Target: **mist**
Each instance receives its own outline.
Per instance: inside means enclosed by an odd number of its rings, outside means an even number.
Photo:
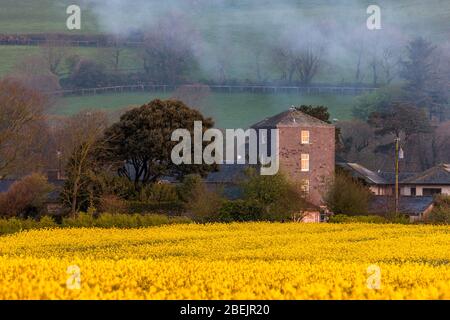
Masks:
[[[144,33],[153,28],[162,21],[171,19],[181,26],[188,37],[195,33],[191,44],[199,66],[205,77],[218,78],[221,70],[227,69],[227,78],[254,79],[264,80],[271,72],[273,57],[271,50],[274,44],[292,50],[300,50],[303,46],[313,44],[324,48],[324,64],[320,71],[335,74],[330,82],[350,82],[354,80],[355,66],[357,59],[366,70],[372,58],[378,57],[388,48],[397,58],[401,55],[404,47],[411,38],[421,36],[448,48],[450,29],[434,28],[433,23],[439,23],[439,17],[429,17],[421,14],[431,7],[450,8],[450,4],[447,0],[419,1],[408,1],[408,4],[392,4],[392,1],[381,1],[377,3],[381,8],[382,30],[367,30],[366,21],[369,16],[366,11],[372,1],[343,0],[285,0],[275,1],[253,0],[139,0],[132,1],[121,0],[84,0],[83,5],[88,7],[95,15],[102,32],[124,36],[137,31]],[[363,78],[370,77],[365,69]]]

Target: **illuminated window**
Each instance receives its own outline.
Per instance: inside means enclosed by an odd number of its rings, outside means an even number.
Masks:
[[[309,172],[310,168],[310,159],[309,154],[302,154],[301,157],[301,171],[304,172]]]
[[[301,143],[304,144],[309,144],[310,142],[310,132],[306,130],[302,130],[301,133]]]

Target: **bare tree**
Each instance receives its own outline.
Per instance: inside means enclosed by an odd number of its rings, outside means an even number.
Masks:
[[[381,63],[380,65],[384,75],[384,82],[387,84],[391,84],[397,75],[398,74],[399,58],[395,53],[394,49],[391,47],[385,47],[383,50],[382,54]]]
[[[288,46],[282,45],[276,45],[272,50],[271,58],[273,64],[276,68],[280,74],[280,81],[288,81],[290,85],[293,80],[295,74],[296,66],[295,61],[292,50]]]
[[[364,79],[364,75],[362,72],[361,68],[362,62],[362,58],[364,54],[363,44],[361,41],[361,43],[357,50],[357,61],[356,65],[355,80],[357,84],[362,83]]]
[[[60,77],[64,74],[64,63],[68,55],[68,44],[62,41],[56,39],[48,38],[46,42],[41,46],[41,54],[44,60],[49,71],[55,76]]]
[[[195,45],[195,40],[196,32],[183,22],[181,18],[169,16],[158,22],[158,24],[145,35],[144,41],[144,45],[141,51],[141,56],[145,72],[155,80],[165,83],[175,83],[180,81],[183,77],[195,64],[195,56],[193,48]]]
[[[26,163],[31,160],[34,148],[35,138],[40,127],[38,124],[42,122],[44,118],[44,110],[47,105],[47,101],[45,97],[37,92],[28,88],[16,81],[12,80],[2,80],[0,83],[0,179],[4,179],[14,173]]]
[[[321,66],[324,52],[324,47],[320,45],[315,45],[309,42],[295,57],[295,62],[300,81],[302,85],[309,85],[317,74]]]
[[[99,51],[100,58],[106,66],[111,67],[116,72],[118,72],[120,68],[125,50],[124,41],[118,37],[114,37],[111,43],[111,46],[106,48],[100,48]]]
[[[89,183],[89,176],[93,167],[95,167],[95,158],[93,155],[95,150],[101,147],[99,140],[107,126],[107,116],[104,112],[84,111],[76,115],[67,119],[62,127],[63,132],[60,142],[60,149],[64,157],[68,157],[66,169],[67,181],[62,195],[64,203],[70,207],[71,214],[75,215],[80,207],[79,199],[81,190]]]

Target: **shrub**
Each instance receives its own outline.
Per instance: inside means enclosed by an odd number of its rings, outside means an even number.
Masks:
[[[32,219],[25,219],[27,220],[15,218],[8,219],[0,219],[0,235],[10,234],[26,230],[37,229],[46,229],[53,228],[57,227],[57,225],[52,218],[48,217],[44,217],[39,221]]]
[[[81,88],[87,88],[100,87],[107,84],[106,80],[107,76],[104,66],[94,61],[88,60],[82,60],[78,62],[78,63],[70,77],[69,81],[73,86]]]
[[[74,218],[67,218],[63,219],[62,227],[85,228],[127,228],[135,228],[157,226],[169,224],[188,223],[191,221],[185,217],[169,217],[165,215],[150,214],[146,215],[132,214],[134,215],[120,214],[115,214],[105,213],[98,216],[97,218],[89,214],[83,213]]]
[[[366,216],[351,216],[340,214],[338,215],[331,216],[329,222],[332,223],[388,223],[388,220],[381,216],[372,216],[374,215]]]
[[[113,195],[104,195],[100,197],[98,210],[100,213],[107,212],[115,214],[120,213],[124,213],[127,209],[127,205],[125,201],[117,196]]]
[[[183,179],[183,183],[178,188],[178,193],[179,197],[183,202],[183,208],[194,220],[202,222],[213,221],[217,221],[220,209],[224,200],[219,191],[207,187],[199,175],[188,175]]]
[[[248,201],[240,199],[242,200],[228,201],[224,202],[222,206],[219,211],[219,220],[223,222],[229,222],[238,221],[242,222],[253,221],[257,221],[262,220],[262,213],[264,209],[256,202]]]
[[[441,224],[450,224],[450,196],[444,195],[440,195],[436,196],[434,205],[435,205],[434,209],[425,217],[425,221],[428,223]]]
[[[47,178],[40,174],[33,174],[14,183],[6,193],[0,194],[0,217],[21,217],[25,218],[32,217],[38,217],[43,211],[45,202],[47,199],[49,194],[53,189],[52,185],[48,183]]]
[[[177,215],[183,211],[183,205],[180,201],[168,202],[152,202],[130,201],[126,201],[126,213],[133,214],[141,214],[154,212],[170,214],[171,215]]]
[[[171,184],[158,183],[154,183],[142,187],[138,195],[138,200],[142,202],[174,202],[178,200],[177,187]]]
[[[264,176],[260,175],[253,169],[249,169],[247,172],[248,179],[242,183],[242,187],[244,195],[244,199],[247,203],[245,209],[258,207],[261,211],[261,219],[270,220],[283,220],[290,219],[293,214],[298,214],[306,210],[308,205],[303,193],[299,191],[302,188],[291,183],[284,175],[280,173],[270,176]]]
[[[368,215],[368,207],[371,194],[370,190],[365,186],[351,177],[347,174],[342,172],[337,172],[335,176],[334,180],[331,184],[325,197],[325,201],[328,207],[333,213],[338,214],[350,215],[354,216],[359,215]]]

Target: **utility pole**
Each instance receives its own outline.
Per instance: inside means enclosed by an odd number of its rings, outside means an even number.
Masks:
[[[399,143],[400,139],[397,137],[395,140],[395,212],[398,217],[399,211]]]
[[[403,150],[400,145],[400,138],[396,136],[395,143],[395,212],[397,216],[399,213],[399,199],[400,195],[399,182],[399,161],[400,159],[404,159],[404,154]]]

